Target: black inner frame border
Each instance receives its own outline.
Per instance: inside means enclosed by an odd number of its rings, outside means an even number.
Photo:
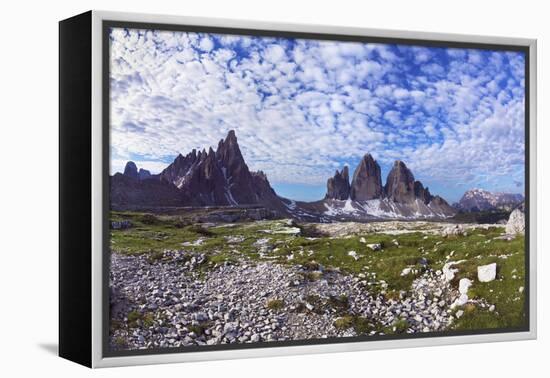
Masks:
[[[232,350],[318,345],[387,340],[399,340],[456,336],[527,332],[530,331],[530,175],[530,46],[493,43],[464,42],[402,38],[307,32],[207,26],[103,20],[101,37],[102,51],[102,169],[103,176],[102,195],[102,323],[101,328],[102,340],[101,351],[102,357],[115,357]],[[109,280],[110,258],[109,246],[110,242],[109,220],[110,208],[110,43],[109,35],[111,28],[144,29],[152,30],[251,36],[298,39],[328,40],[332,41],[389,44],[429,47],[473,49],[499,51],[511,51],[524,53],[524,93],[525,105],[524,112],[525,144],[525,262],[524,303],[525,325],[518,327],[455,331],[447,331],[411,334],[343,337],[250,343],[251,344],[230,344],[172,347],[134,350],[112,351],[109,346],[110,312],[110,300]]]

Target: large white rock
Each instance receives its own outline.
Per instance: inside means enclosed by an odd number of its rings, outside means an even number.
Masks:
[[[462,294],[467,294],[469,288],[472,284],[472,282],[470,279],[466,278],[462,278],[459,282],[459,292]]]
[[[491,264],[480,266],[477,268],[478,276],[478,280],[481,282],[488,282],[493,281],[496,277],[496,272],[497,264],[495,263],[491,263]]]
[[[525,234],[525,217],[524,212],[519,209],[515,209],[510,215],[508,222],[507,222],[505,230],[507,234],[513,235],[520,234]]]

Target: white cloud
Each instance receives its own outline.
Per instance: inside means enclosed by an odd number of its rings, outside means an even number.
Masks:
[[[452,186],[465,180],[472,185],[487,177],[500,186],[502,174],[521,181],[524,148],[523,129],[523,59],[515,54],[491,53],[484,54],[458,49],[446,49],[447,59],[440,59],[430,49],[404,46],[398,48],[377,44],[344,43],[297,40],[292,45],[272,38],[266,42],[254,37],[223,36],[172,32],[137,33],[113,30],[111,69],[111,137],[114,156],[113,166],[122,167],[127,158],[139,156],[137,164],[156,172],[179,153],[215,145],[231,129],[235,129],[245,158],[251,169],[264,169],[272,182],[323,184],[336,167],[355,162],[366,152],[371,152],[386,164],[397,158],[406,161],[418,177]]]
[[[211,51],[213,49],[214,45],[213,41],[208,37],[202,37],[199,44],[200,49],[207,52]]]

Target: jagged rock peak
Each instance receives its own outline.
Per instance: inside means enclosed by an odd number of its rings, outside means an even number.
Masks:
[[[367,153],[360,162],[355,171],[351,185],[350,192],[351,199],[358,201],[364,201],[383,197],[383,191],[380,166],[372,156],[371,154]]]
[[[422,183],[419,181],[414,181],[414,191],[415,197],[421,200],[426,204],[428,204],[432,199],[433,198],[430,192],[428,187],[424,188]]]
[[[394,162],[394,164],[388,175],[384,189],[386,196],[396,202],[401,203],[411,203],[416,199],[415,190],[415,180],[412,173],[402,161],[399,160]]]
[[[138,172],[139,179],[142,180],[151,178],[151,174],[150,171],[142,168],[140,168]]]
[[[261,170],[257,170],[259,171],[251,172],[252,175],[256,176],[265,180],[267,180],[267,175]]]
[[[124,175],[127,176],[134,178],[139,178],[138,171],[136,164],[132,161],[128,161],[126,164],[124,171]]]
[[[350,194],[349,171],[348,166],[345,166],[342,170],[342,172],[336,171],[334,176],[328,179],[327,184],[327,193],[325,198],[329,199],[346,200],[349,198]]]
[[[230,130],[225,139],[220,140],[216,154],[218,160],[222,161],[226,166],[231,167],[235,167],[236,165],[240,165],[245,164],[244,159],[240,150],[234,130]]]

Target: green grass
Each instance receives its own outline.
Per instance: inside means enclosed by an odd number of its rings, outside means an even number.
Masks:
[[[127,323],[128,327],[133,328],[140,326],[140,324],[145,328],[149,328],[154,324],[155,316],[154,314],[150,312],[142,313],[138,311],[134,310],[127,314]]]
[[[367,318],[359,316],[347,314],[335,320],[334,325],[338,330],[343,331],[353,328],[358,335],[364,335],[369,333],[374,330],[376,330],[376,326],[371,323]]]
[[[200,268],[206,270],[218,264],[229,262],[235,263],[241,260],[266,261],[287,265],[303,265],[306,269],[303,275],[306,281],[315,281],[323,278],[326,271],[332,269],[362,277],[371,292],[384,294],[387,299],[399,300],[400,293],[409,291],[413,280],[427,268],[438,270],[448,261],[467,260],[456,266],[459,270],[452,284],[458,286],[459,279],[468,277],[474,281],[469,291],[469,298],[482,299],[496,307],[494,313],[478,306],[465,314],[452,325],[456,329],[474,329],[515,327],[523,325],[525,318],[523,308],[525,295],[519,292],[519,288],[525,285],[524,252],[524,236],[519,236],[511,241],[493,239],[501,234],[502,228],[479,229],[462,236],[443,237],[419,232],[398,235],[364,234],[335,238],[317,232],[312,224],[302,224],[298,227],[305,233],[298,236],[265,232],[284,228],[284,221],[264,221],[210,226],[192,223],[180,216],[156,215],[152,217],[137,212],[111,212],[112,221],[131,220],[133,227],[123,230],[111,230],[111,251],[124,254],[147,254],[151,262],[161,260],[165,249],[181,249],[206,253],[208,264]],[[489,283],[477,282],[477,266],[497,262],[497,279]],[[371,329],[361,320],[354,320],[354,329]],[[373,251],[365,245],[379,242],[382,246],[382,251]],[[262,249],[256,242],[260,239],[269,239],[267,248]],[[239,236],[244,240],[238,243],[228,243],[228,237]],[[416,273],[400,276],[404,268],[412,268]],[[200,244],[183,246],[183,243],[194,243],[202,239]],[[323,303],[317,307],[325,310],[328,303]],[[349,251],[355,251],[357,259],[349,255]],[[404,325],[396,324],[396,330],[400,330]],[[334,301],[329,307],[340,307]],[[345,309],[340,308],[337,313],[343,313]],[[360,243],[363,237],[367,243]]]
[[[188,326],[188,328],[189,332],[193,332],[198,336],[203,335],[207,329],[211,327],[212,326],[212,322],[207,322],[196,325],[192,325]]]

